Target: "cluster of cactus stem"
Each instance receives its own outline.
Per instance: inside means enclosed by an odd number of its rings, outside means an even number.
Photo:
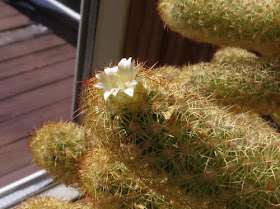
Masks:
[[[37,130],[32,133],[30,137],[29,145],[33,155],[34,161],[36,161],[40,167],[42,167],[47,170],[49,174],[53,175],[66,185],[70,185],[76,183],[78,179],[75,173],[76,173],[78,169],[77,164],[80,157],[88,151],[90,150],[90,141],[86,141],[86,130],[82,127],[77,124],[73,123],[63,122],[54,122],[48,124]]]
[[[84,82],[84,91],[82,96],[81,113],[83,117],[81,126],[70,122],[49,123],[31,134],[30,145],[35,161],[59,181],[77,187],[90,201],[86,204],[66,203],[50,198],[33,199],[19,207],[26,209],[36,208],[54,203],[51,208],[59,208],[58,204],[65,204],[62,208],[105,209],[109,208],[158,209],[164,208],[203,209],[263,209],[278,208],[280,204],[280,136],[279,132],[280,120],[280,68],[279,64],[280,40],[280,2],[271,0],[159,0],[158,9],[165,24],[171,29],[188,38],[217,45],[222,47],[210,62],[178,67],[172,66],[165,66],[154,69],[146,69],[143,64],[121,60],[117,66],[109,68]]]
[[[162,207],[167,209],[176,207],[172,203],[162,195],[160,195],[145,185],[140,178],[136,178],[134,174],[129,171],[125,165],[121,162],[113,159],[111,155],[103,148],[96,148],[98,149],[91,150],[81,161],[79,165],[80,169],[78,174],[80,178],[82,190],[85,195],[93,199],[98,208],[106,208],[110,209],[121,208],[134,208],[138,209],[145,208],[149,208],[153,209]]]
[[[278,190],[277,177],[280,171],[278,159],[280,155],[278,134],[256,114],[246,113],[235,114],[226,108],[222,109],[197,93],[190,88],[184,88],[184,83],[167,81],[163,78],[167,73],[160,71],[145,71],[143,76],[150,79],[143,79],[143,84],[146,88],[145,97],[147,102],[138,104],[140,111],[131,112],[125,109],[120,109],[114,104],[105,104],[99,90],[93,89],[90,84],[85,98],[94,97],[96,101],[93,109],[92,103],[87,103],[85,123],[85,127],[93,133],[115,157],[123,160],[128,168],[140,176],[146,184],[160,193],[181,204],[193,208],[209,208],[215,206],[214,208],[258,208],[262,203],[265,209],[268,199],[271,205],[277,203],[280,194]],[[100,111],[103,111],[103,118],[99,119]]]
[[[80,189],[82,195],[88,197],[91,201],[86,204],[77,204],[66,202],[52,198],[32,198],[17,208],[21,209],[54,208],[60,209],[61,208],[74,209],[133,208],[137,209],[148,208],[154,209],[159,208],[177,208],[177,206],[170,201],[164,196],[157,193],[144,184],[142,180],[127,169],[124,163],[115,159],[108,151],[100,146],[97,140],[93,145],[93,141],[89,142],[88,137],[88,132],[84,127],[72,122],[59,122],[57,123],[50,123],[37,130],[31,135],[30,142],[30,147],[34,155],[34,159],[41,167],[46,169],[49,173],[54,176],[56,180]],[[70,150],[70,144],[72,147]]]
[[[279,46],[280,36],[279,38],[280,7],[279,2],[272,0],[196,0],[160,0],[159,5],[159,13],[168,27],[184,36],[197,41],[205,42],[224,47],[224,46],[239,47],[253,51],[261,55],[267,59],[279,59],[280,44]]]
[[[184,81],[189,88],[192,88],[204,96],[215,99],[218,104],[222,106],[232,105],[232,110],[239,112],[253,111],[264,116],[269,115],[275,123],[280,125],[280,66],[270,63],[263,62],[251,53],[247,52],[247,58],[245,55],[244,50],[231,48],[226,48],[216,53],[214,60],[210,63],[201,63],[196,65],[183,67],[182,70],[182,76]],[[230,56],[231,60],[226,59],[229,53],[236,54],[243,54],[239,57]]]

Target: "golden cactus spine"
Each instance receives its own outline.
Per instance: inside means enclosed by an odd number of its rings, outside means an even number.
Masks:
[[[280,6],[277,1],[269,0],[252,0],[254,1],[242,0],[229,1],[223,0],[199,0],[195,1],[191,0],[161,0],[158,7],[160,15],[167,26],[171,29],[190,39],[197,41],[210,43],[219,46],[225,46],[238,47],[253,51],[268,59],[279,59],[280,43],[279,16]]]
[[[163,196],[158,194],[145,185],[140,178],[131,173],[124,164],[115,158],[103,148],[97,148],[90,151],[89,153],[82,157],[79,163],[79,175],[81,183],[81,188],[85,195],[91,197],[93,202],[100,208],[112,209],[119,208],[129,209],[132,208],[138,209],[145,208],[153,209],[162,208],[169,209],[182,208],[184,207],[177,207],[175,203],[173,203]]]
[[[77,172],[78,168],[77,164],[79,157],[86,153],[90,148],[90,142],[87,140],[86,131],[83,127],[75,123],[69,122],[54,122],[45,125],[38,129],[33,132],[30,137],[29,144],[31,150],[35,161],[39,166],[47,170],[49,174],[54,176],[56,180],[63,182],[67,185],[76,184],[78,181]]]
[[[129,169],[137,173],[150,186],[170,198],[183,203],[192,208],[210,208],[214,203],[215,207],[240,208],[264,208],[277,203],[280,193],[278,186],[279,180],[275,174],[279,172],[279,164],[277,160],[280,156],[278,151],[279,135],[256,115],[230,113],[227,109],[221,109],[195,93],[185,88],[182,84],[174,82],[167,82],[159,71],[142,72],[144,76],[143,85],[146,89],[145,95],[146,103],[142,103],[142,108],[137,111],[121,110],[115,108],[114,104],[106,103],[98,90],[89,85],[85,92],[85,126],[96,135],[100,134],[98,138],[115,157],[124,160]],[[93,96],[94,101],[86,101]],[[93,78],[89,83],[97,82]]]

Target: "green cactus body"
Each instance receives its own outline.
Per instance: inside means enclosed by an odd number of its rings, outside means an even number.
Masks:
[[[265,62],[252,52],[239,48],[231,47],[226,47],[216,51],[211,62],[218,63],[231,63],[231,64],[236,66],[240,66],[241,63],[250,63],[257,62],[261,64],[265,64]]]
[[[84,205],[76,203],[71,203],[61,200],[51,197],[32,197],[22,204],[17,207],[17,209],[94,209],[96,208],[89,206],[91,205]]]
[[[232,110],[240,112],[253,111],[261,115],[270,115],[276,124],[280,125],[280,73],[279,66],[271,63],[266,63],[261,61],[252,54],[239,49],[230,48],[222,50],[216,54],[212,63],[202,63],[195,65],[187,66],[182,68],[181,77],[187,88],[192,88],[204,96],[215,100],[219,105],[223,106],[228,105],[232,106]]]
[[[86,196],[90,196],[99,208],[114,209],[119,209],[123,208],[128,209],[134,208],[135,209],[160,209],[177,208],[165,198],[157,194],[143,183],[140,178],[136,178],[126,167],[123,163],[111,159],[112,157],[104,148],[99,148],[91,151],[80,160],[79,167],[80,167],[79,174],[81,180],[82,188]]]
[[[159,12],[166,25],[171,29],[190,39],[202,42],[206,42],[220,46],[226,46],[239,47],[258,52],[266,58],[273,59],[279,59],[280,43],[280,5],[278,1],[272,0],[186,0],[161,0],[159,3]]]
[[[77,166],[78,158],[85,153],[90,149],[90,145],[86,138],[86,133],[85,129],[77,124],[70,122],[54,122],[43,126],[42,128],[36,130],[31,134],[29,144],[31,150],[35,161],[37,162],[39,166],[47,170],[49,174],[53,175],[55,179],[64,183],[67,185],[73,184],[78,182],[77,171],[78,167]]]
[[[123,160],[128,168],[136,173],[152,188],[168,197],[192,208],[264,209],[279,203],[280,193],[279,183],[280,165],[278,160],[280,156],[279,149],[279,135],[257,116],[253,114],[237,114],[231,113],[225,109],[221,109],[178,83],[170,83],[165,81],[161,71],[147,71],[144,76],[143,85],[146,89],[145,97],[146,103],[142,108],[134,112],[116,109],[114,105],[104,101],[98,89],[88,84],[85,93],[85,126],[93,132],[113,156]],[[87,82],[94,83],[95,78]]]

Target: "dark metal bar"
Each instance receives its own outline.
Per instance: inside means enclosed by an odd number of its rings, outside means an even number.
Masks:
[[[74,121],[79,122],[77,115],[80,113],[78,112],[79,106],[79,96],[81,92],[82,85],[79,81],[86,79],[90,74],[92,70],[92,67],[94,48],[98,17],[98,13],[100,0],[83,0],[81,7],[81,20],[79,30],[78,45],[77,58],[76,67],[75,80],[75,84],[73,106],[73,114],[74,112],[73,119]]]
[[[80,20],[80,14],[71,9],[63,4],[55,0],[28,0],[28,1],[37,6],[46,10],[56,12],[64,15],[72,19],[78,24]]]
[[[51,16],[58,20],[58,21],[62,22],[72,28],[77,29],[79,26],[80,18],[80,14],[70,8],[59,2],[55,0],[5,0],[8,2],[12,3],[12,4],[28,10],[32,12],[36,11],[37,10],[46,15]]]

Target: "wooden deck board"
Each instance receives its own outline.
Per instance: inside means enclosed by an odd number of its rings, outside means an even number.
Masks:
[[[15,16],[10,16],[3,18],[0,19],[0,31],[3,31],[12,30],[16,28],[27,26],[33,23],[32,22],[29,18],[28,18],[24,16],[20,15],[13,15]]]
[[[55,65],[49,65],[45,67],[25,73],[20,74],[0,81],[1,88],[0,89],[0,100],[3,100],[7,98],[16,96],[17,95],[22,94],[33,89],[36,89],[49,84],[55,82],[62,80],[69,77],[69,76],[73,76],[74,71],[70,69],[75,65],[75,59],[71,59],[66,61],[54,64]]]
[[[6,70],[0,71],[0,79],[5,79],[9,77],[13,76],[30,71],[50,65],[58,63],[66,60],[75,58],[75,53],[76,55],[75,49],[74,47],[68,44],[65,44],[57,46],[51,47],[42,51],[36,52],[38,53],[33,53],[29,54],[2,62],[0,62],[0,69],[4,69]]]
[[[0,167],[0,187],[4,186],[29,174],[36,171],[39,168],[31,164],[32,156],[28,146],[28,136],[33,129],[41,127],[45,123],[50,121],[71,120],[72,99],[74,83],[74,79],[76,48],[70,45],[63,39],[46,30],[37,30],[36,33],[28,27],[32,27],[33,22],[27,17],[21,14],[13,8],[1,1],[0,2],[0,37],[5,37],[6,34],[13,34],[13,40],[8,40],[5,44],[5,39],[1,39],[3,43],[0,46]],[[34,34],[25,34],[21,38],[20,33],[28,33],[29,31]]]
[[[6,169],[0,169],[0,176],[2,176],[6,175],[15,170],[22,167],[22,166],[27,164],[32,161],[32,156],[29,151],[28,144],[26,138],[24,141],[24,139],[5,147],[1,149],[0,148],[1,153],[0,158],[0,165],[4,167],[1,167]],[[12,156],[11,158],[11,153],[13,153]]]
[[[32,160],[32,156],[28,146],[28,134],[32,132],[35,127],[37,128],[42,126],[45,123],[51,121],[58,121],[62,118],[70,120],[71,105],[68,104],[71,102],[71,98],[67,98],[67,99],[44,108],[40,109],[40,111],[32,112],[32,120],[30,117],[31,122],[27,125],[23,123],[21,125],[25,127],[23,138],[15,142],[2,147],[0,147],[0,164],[1,168],[6,168],[4,169],[0,169],[0,176],[3,176],[18,169],[19,168],[30,165]],[[11,155],[12,152],[12,157]]]
[[[52,47],[57,46],[64,44],[66,42],[62,39],[53,34],[49,34],[51,35],[46,35],[33,39],[9,45],[8,45],[1,47],[0,52],[0,63],[6,60],[11,59],[22,56],[32,53],[35,53]]]
[[[0,18],[10,17],[13,16],[21,14],[15,9],[11,7],[6,5],[2,5],[0,16]],[[1,8],[1,3],[0,6]]]
[[[3,2],[3,0],[0,0],[0,7],[7,6],[6,3]]]
[[[22,133],[20,128],[21,124],[14,124],[10,121],[16,122],[18,118],[22,115],[28,114],[30,118],[36,117],[36,115],[32,115],[32,111],[39,110],[44,107],[50,105],[63,99],[67,98],[72,95],[73,77],[55,83],[51,85],[40,88],[11,98],[1,102],[0,105],[0,109],[6,114],[1,116],[1,121],[0,132],[1,134],[0,147],[7,143],[10,143],[20,138]],[[11,128],[16,126],[20,127],[13,129]]]
[[[17,141],[25,137],[32,132],[34,128],[38,128],[43,125],[43,124],[52,120],[70,120],[70,116],[72,97],[68,97],[48,105],[32,111],[32,112],[27,113],[6,122],[5,127],[7,128],[2,128],[5,126],[1,126],[1,138],[2,138],[0,148],[4,147]],[[13,141],[10,139],[14,139]]]
[[[0,180],[0,188],[4,186],[12,183],[18,180],[19,180],[18,175],[20,173],[22,178],[32,174],[35,172],[40,170],[40,168],[35,164],[30,164],[28,165],[26,167],[26,165],[20,168],[19,168],[13,172],[9,172],[8,174],[1,177]]]
[[[18,42],[23,41],[34,38],[38,36],[41,36],[45,34],[48,34],[49,32],[48,28],[42,25],[38,24],[33,24],[26,27],[20,28],[10,31],[10,30],[3,32],[0,33],[0,47]]]

